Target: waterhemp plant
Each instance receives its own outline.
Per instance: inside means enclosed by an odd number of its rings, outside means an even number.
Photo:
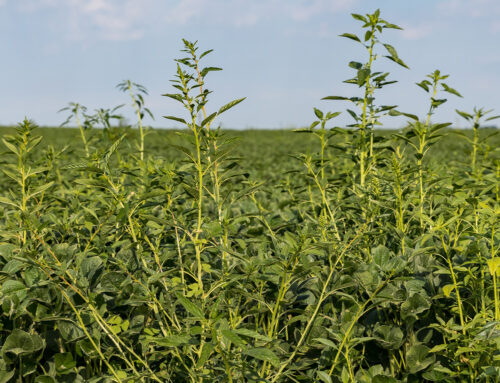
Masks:
[[[456,110],[457,114],[458,114],[468,122],[472,123],[473,135],[471,140],[467,135],[463,135],[464,138],[470,142],[472,146],[471,157],[471,168],[473,173],[477,175],[477,161],[478,153],[481,153],[483,144],[489,138],[487,137],[480,139],[479,129],[482,123],[492,121],[500,118],[500,115],[490,116],[486,117],[494,110],[484,110],[484,108],[476,108],[476,106],[471,114],[464,111]],[[496,135],[496,132],[492,133]]]
[[[117,85],[117,88],[123,92],[128,93],[131,98],[133,107],[137,117],[137,125],[140,133],[139,140],[139,144],[137,145],[140,155],[140,160],[143,161],[144,159],[144,150],[145,152],[144,142],[146,133],[145,128],[143,125],[143,120],[146,114],[150,116],[154,121],[154,117],[150,110],[145,106],[144,95],[148,95],[147,89],[143,86],[129,80],[126,80]]]
[[[398,29],[375,13],[352,16],[363,24],[363,35],[344,34],[366,48],[367,62],[350,64],[356,75],[347,81],[362,90],[358,97],[329,97],[351,102],[354,124],[344,129],[333,125],[338,113],[313,109],[317,120],[300,135],[285,131],[237,133],[220,129],[219,119],[243,98],[212,110],[207,78],[221,68],[202,65],[210,51],[199,51],[198,44],[185,40],[168,99],[183,105],[185,113],[166,117],[184,128],[176,131],[147,131],[143,125],[145,88],[126,81],[119,86],[130,95],[137,115],[137,131],[126,126],[117,109],[99,108],[92,113],[76,103],[68,109],[80,129],[37,129],[28,119],[3,136],[0,179],[0,383],[93,382],[336,382],[498,382],[500,374],[500,235],[498,231],[500,170],[499,137],[480,127],[489,115],[482,109],[460,114],[476,127],[463,133],[464,141],[447,135],[449,124],[435,123],[436,109],[445,103],[441,92],[458,95],[441,72],[435,71],[418,84],[430,97],[429,113],[422,120],[414,114],[399,112],[395,105],[379,106],[376,102],[377,89],[391,83],[388,73],[375,71],[381,48],[391,60],[405,66],[392,46],[379,40],[386,29]],[[384,114],[408,117],[408,126],[399,134],[381,130]]]
[[[388,22],[380,17],[380,10],[376,10],[373,14],[362,15],[358,14],[352,14],[353,19],[363,22],[364,35],[360,37],[352,33],[345,33],[340,35],[361,44],[367,53],[367,58],[365,63],[353,61],[349,62],[349,66],[356,71],[355,76],[343,82],[358,86],[362,91],[362,95],[353,97],[337,96],[326,96],[323,100],[341,100],[350,101],[358,108],[358,112],[346,109],[355,121],[349,127],[357,129],[359,134],[355,143],[356,149],[355,154],[359,169],[359,185],[364,188],[366,179],[374,167],[374,129],[379,123],[380,117],[394,109],[397,106],[377,106],[375,102],[375,94],[377,90],[397,82],[388,79],[389,73],[375,70],[375,62],[380,56],[377,49],[379,45],[383,46],[388,54],[386,58],[405,68],[409,68],[399,56],[395,48],[391,44],[380,42],[380,35],[387,29],[402,29],[398,26]]]

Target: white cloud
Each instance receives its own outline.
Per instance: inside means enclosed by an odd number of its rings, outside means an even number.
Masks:
[[[62,14],[64,20],[63,27],[67,28],[69,38],[78,40],[88,38],[89,36],[107,40],[132,40],[141,38],[144,32],[143,28],[147,21],[146,10],[153,0],[143,0],[139,1],[135,0],[19,0],[18,9],[23,12],[36,12],[43,9],[50,8]]]
[[[54,23],[56,28],[63,28],[67,38],[71,40],[99,39],[110,40],[131,40],[140,39],[152,25],[164,22],[174,25],[184,25],[192,23],[213,24],[238,27],[247,27],[255,25],[262,21],[276,19],[286,19],[297,22],[305,22],[322,15],[329,15],[342,11],[347,11],[360,0],[17,0],[16,5],[17,9],[23,12],[36,12],[46,9],[51,9],[62,22]],[[6,0],[0,0],[0,4]]]
[[[315,16],[322,14],[329,13],[334,13],[350,9],[355,4],[355,0],[338,0],[334,1],[328,0],[311,0],[299,2],[302,4],[294,5],[289,5],[289,2],[285,3],[288,7],[288,11],[292,19],[300,21],[305,21],[309,20]]]
[[[423,24],[415,26],[410,25],[406,25],[402,24],[403,31],[401,31],[401,35],[403,39],[410,40],[419,40],[423,38],[427,37],[432,34],[433,30],[433,26],[430,24]]]
[[[233,0],[229,2],[226,0],[180,0],[169,12],[166,18],[168,22],[179,24],[186,24],[192,21],[201,21],[205,23],[218,23],[229,24],[235,26],[250,26],[267,19],[278,17],[283,17],[298,21],[307,21],[318,15],[334,13],[351,8],[358,0]]]
[[[497,0],[447,0],[438,2],[437,7],[438,11],[444,15],[456,14],[460,14],[475,18],[483,18],[496,17],[500,16],[500,2]]]

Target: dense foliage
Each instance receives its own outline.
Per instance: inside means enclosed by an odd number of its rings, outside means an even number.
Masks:
[[[350,62],[354,97],[330,96],[325,99],[346,102],[354,124],[345,128],[331,127],[338,113],[313,110],[318,121],[300,131],[226,132],[213,127],[219,115],[244,100],[234,100],[210,115],[205,77],[217,68],[202,68],[199,61],[210,51],[199,54],[195,43],[184,41],[185,58],[180,59],[170,98],[185,105],[186,116],[167,116],[186,128],[181,131],[153,131],[144,127],[146,88],[128,81],[118,86],[131,97],[137,117],[137,129],[119,123],[119,109],[99,109],[93,115],[76,103],[66,108],[78,129],[37,129],[29,120],[2,132],[3,143],[0,202],[0,382],[425,382],[498,382],[500,378],[500,267],[498,221],[500,214],[500,143],[495,129],[481,128],[482,122],[495,118],[482,109],[459,113],[474,129],[462,133],[430,120],[436,109],[446,101],[441,95],[461,96],[444,81],[448,78],[436,70],[418,85],[429,94],[429,114],[418,116],[375,103],[377,90],[392,83],[387,73],[374,70],[382,47],[392,62],[407,67],[391,45],[380,42],[382,31],[399,27],[382,20],[378,11],[370,15],[352,15],[363,23],[364,35],[343,34],[367,49],[367,63]],[[385,115],[408,117],[406,129],[399,131],[375,131]]]

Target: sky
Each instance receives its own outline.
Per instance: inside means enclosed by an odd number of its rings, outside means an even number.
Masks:
[[[314,106],[326,111],[344,111],[334,122],[340,126],[352,122],[342,102],[320,100],[329,95],[356,96],[361,94],[360,88],[342,82],[353,76],[349,61],[366,61],[366,52],[360,44],[338,36],[344,32],[358,33],[362,24],[351,17],[351,13],[369,14],[379,7],[383,19],[401,26],[404,30],[385,30],[380,41],[393,45],[411,69],[407,70],[382,57],[375,62],[375,69],[391,73],[390,78],[399,82],[378,92],[376,103],[398,105],[400,110],[424,116],[429,102],[426,93],[414,84],[436,69],[450,76],[446,83],[460,92],[463,100],[452,95],[433,117],[434,122],[451,122],[465,128],[468,123],[458,119],[455,108],[470,112],[474,106],[500,110],[500,0],[140,0],[0,0],[0,46],[3,53],[0,59],[0,125],[15,124],[27,117],[45,127],[62,124],[67,115],[57,112],[71,102],[78,102],[91,110],[127,104],[121,111],[133,122],[129,99],[115,87],[126,78],[141,84],[150,91],[145,100],[156,118],[146,122],[155,127],[173,127],[173,122],[163,119],[164,115],[185,115],[175,102],[160,95],[174,91],[171,84],[176,68],[175,59],[181,57],[182,39],[197,40],[201,51],[215,49],[204,60],[207,66],[223,67],[223,71],[209,73],[205,86],[212,91],[207,107],[209,112],[236,98],[247,97],[245,101],[222,116],[218,121],[222,127],[235,129],[304,127],[314,121]],[[405,120],[393,118],[386,122],[387,127],[401,128]]]

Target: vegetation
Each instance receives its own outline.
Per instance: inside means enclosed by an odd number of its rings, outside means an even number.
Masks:
[[[186,41],[168,97],[184,105],[185,115],[165,117],[183,125],[180,131],[153,131],[144,125],[147,90],[128,80],[117,86],[132,99],[137,129],[112,122],[120,121],[119,108],[90,111],[75,102],[66,108],[78,129],[38,129],[27,119],[15,129],[4,130],[0,198],[0,383],[13,382],[420,382],[500,382],[500,267],[498,218],[500,214],[500,142],[495,130],[481,127],[496,117],[483,109],[459,113],[474,129],[469,133],[449,129],[450,124],[432,121],[435,110],[447,101],[443,95],[462,96],[445,82],[448,77],[437,70],[417,85],[429,95],[429,112],[425,117],[399,111],[395,105],[377,105],[377,90],[391,84],[389,73],[376,69],[384,52],[392,63],[406,67],[393,46],[381,42],[383,32],[400,27],[383,20],[379,13],[353,16],[365,31],[363,36],[343,34],[367,50],[367,62],[349,62],[355,76],[345,81],[360,91],[358,96],[327,96],[327,100],[346,102],[353,124],[344,128],[331,126],[338,113],[313,109],[317,120],[306,130],[264,132],[224,132],[217,127],[218,117],[244,100],[240,98],[212,110],[205,78],[218,68],[201,66],[208,51],[199,54],[197,44]],[[407,127],[399,132],[377,130],[384,115],[408,118]]]

